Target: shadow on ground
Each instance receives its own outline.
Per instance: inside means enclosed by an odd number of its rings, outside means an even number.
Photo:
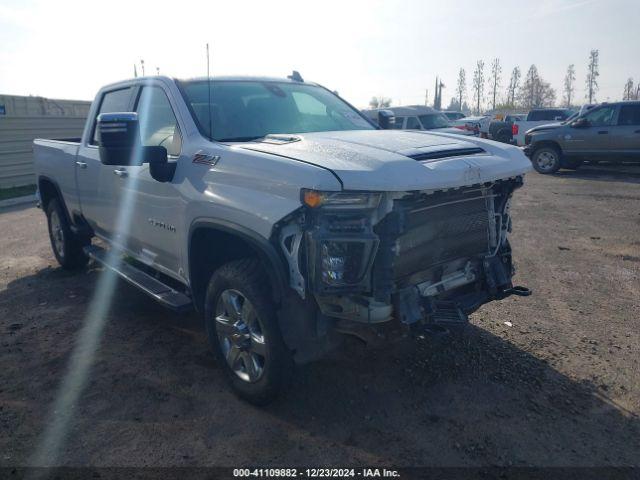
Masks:
[[[629,465],[638,463],[640,431],[638,418],[611,401],[598,386],[566,377],[542,360],[478,326],[471,324],[464,336],[444,342],[404,342],[373,350],[354,342],[320,362],[299,368],[288,395],[266,409],[257,409],[236,399],[227,389],[222,372],[210,353],[196,314],[180,317],[166,311],[142,294],[119,281],[103,339],[86,388],[77,407],[71,432],[60,460],[65,465],[355,465]],[[93,270],[70,274],[56,268],[48,268],[10,282],[0,294],[3,342],[0,400],[2,399],[0,449],[9,453],[0,462],[5,465],[25,464],[42,430],[99,273]]]
[[[561,170],[553,176],[564,178],[568,178],[597,181],[616,182],[621,182],[635,184],[640,183],[640,163],[628,163],[623,164],[609,163],[602,163],[594,164],[589,163],[582,165],[578,170]]]

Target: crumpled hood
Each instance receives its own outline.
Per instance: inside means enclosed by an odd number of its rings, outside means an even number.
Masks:
[[[478,138],[424,131],[378,130],[361,130],[355,131],[320,132],[291,135],[274,135],[255,142],[238,144],[234,148],[248,149],[276,155],[316,165],[331,171],[339,178],[345,190],[407,191],[412,190],[432,190],[470,185],[521,175],[531,169],[531,164],[519,148]],[[421,161],[409,157],[408,155],[439,157]],[[485,153],[465,154],[468,149],[482,148]]]

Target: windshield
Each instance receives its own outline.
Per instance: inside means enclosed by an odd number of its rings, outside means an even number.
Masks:
[[[186,101],[190,106],[201,131],[208,138],[218,141],[250,141],[271,134],[288,134],[327,131],[360,130],[371,130],[376,129],[363,116],[335,95],[321,87],[306,84],[266,81],[213,81],[199,80],[180,82]],[[212,101],[209,109],[209,97]]]
[[[419,118],[422,124],[424,129],[428,129],[445,128],[451,126],[450,122],[443,114],[439,113],[430,114],[420,115]]]

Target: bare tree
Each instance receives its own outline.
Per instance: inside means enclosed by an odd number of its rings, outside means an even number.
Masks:
[[[466,94],[466,72],[462,67],[459,71],[459,74],[456,87],[456,95],[458,102],[459,108],[462,108],[463,101]]]
[[[525,77],[524,82],[520,90],[520,102],[523,107],[531,109],[532,108],[551,106],[555,103],[556,93],[549,83],[544,81],[540,76],[535,65],[531,65]]]
[[[369,105],[372,109],[381,108],[388,108],[391,104],[391,99],[386,97],[380,96],[375,96],[370,99]]]
[[[512,71],[510,79],[509,86],[507,92],[507,104],[511,107],[515,107],[516,93],[520,83],[521,73],[520,69],[517,65]]]
[[[476,106],[475,112],[480,115],[481,111],[481,105],[483,101],[484,95],[484,87],[485,83],[484,78],[484,60],[478,60],[474,71],[473,80],[473,100]]]
[[[497,94],[501,81],[501,75],[502,69],[499,58],[494,58],[491,64],[491,70],[490,85],[492,97],[492,109],[496,109]]]
[[[597,78],[599,75],[599,50],[595,49],[590,50],[588,70],[587,74],[586,81],[587,92],[585,96],[590,104],[596,102],[595,95],[599,88]]]
[[[635,98],[635,94],[633,78],[629,77],[625,85],[623,95],[623,100],[634,100]]]
[[[576,78],[575,73],[575,67],[573,63],[567,67],[567,72],[564,79],[564,98],[566,106],[570,108],[575,89],[574,84]]]

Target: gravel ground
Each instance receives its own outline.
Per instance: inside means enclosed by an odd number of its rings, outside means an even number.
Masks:
[[[513,244],[518,268],[516,281],[533,289],[535,295],[487,305],[473,315],[466,336],[446,342],[407,342],[373,350],[355,343],[317,363],[299,368],[288,396],[261,410],[237,400],[226,387],[222,371],[210,354],[198,318],[168,313],[142,294],[119,281],[88,380],[71,417],[69,433],[60,449],[59,464],[75,466],[316,465],[472,466],[499,465],[572,466],[640,465],[640,167],[587,166],[578,171],[543,177],[532,172],[515,199]],[[100,272],[94,268],[74,275],[60,270],[49,247],[44,214],[34,208],[18,207],[0,212],[0,466],[24,466],[32,455],[45,426],[50,422],[52,405],[67,368],[77,334],[83,324]]]

